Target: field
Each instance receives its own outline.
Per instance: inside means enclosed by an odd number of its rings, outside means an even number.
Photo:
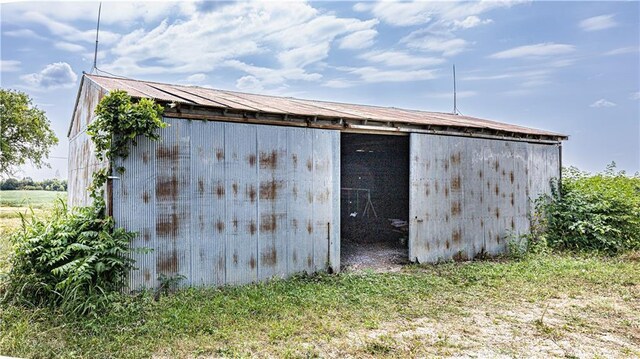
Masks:
[[[306,276],[235,288],[183,290],[154,299],[153,293],[143,293],[123,299],[111,312],[96,318],[74,319],[49,309],[22,308],[6,305],[0,306],[0,355],[41,358],[60,357],[117,358],[230,357],[454,357],[640,357],[640,253],[632,252],[618,257],[562,254],[529,256],[522,260],[492,260],[405,267],[399,271],[382,273],[365,270],[337,275]],[[4,251],[6,247],[4,239],[0,243]],[[3,223],[11,219],[0,218]]]

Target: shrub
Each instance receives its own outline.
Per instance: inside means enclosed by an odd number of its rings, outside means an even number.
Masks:
[[[627,176],[624,171],[616,171],[614,162],[608,166],[606,172],[590,175],[573,167],[563,170],[563,176],[560,188],[556,183],[553,187],[551,198],[539,202],[538,209],[544,213],[546,232],[546,239],[551,247],[560,249],[581,250],[595,250],[613,253],[640,248],[640,175]]]
[[[18,304],[39,306],[48,305],[61,308],[64,312],[79,314],[97,313],[106,308],[122,287],[129,271],[133,266],[133,261],[130,257],[129,242],[136,234],[115,227],[112,217],[103,217],[100,209],[95,207],[78,207],[68,212],[63,201],[59,201],[48,218],[22,218],[22,227],[10,235],[10,240],[16,249],[11,261],[11,268],[4,286],[4,300]]]

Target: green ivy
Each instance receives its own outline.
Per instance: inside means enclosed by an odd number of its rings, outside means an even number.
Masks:
[[[87,131],[95,146],[97,159],[101,161],[106,159],[109,163],[107,168],[94,172],[92,184],[89,189],[92,197],[99,204],[103,204],[104,186],[117,157],[123,159],[128,158],[130,145],[137,145],[137,136],[143,136],[151,140],[159,140],[158,130],[167,126],[162,120],[163,107],[157,104],[153,100],[144,98],[134,103],[125,91],[118,90],[110,93],[101,100],[96,109],[96,119],[89,124]],[[120,173],[124,172],[123,166],[115,169]]]

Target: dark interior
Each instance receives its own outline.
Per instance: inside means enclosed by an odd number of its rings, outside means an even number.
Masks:
[[[341,265],[346,268],[378,268],[406,262],[408,257],[408,227],[402,221],[408,221],[409,203],[409,136],[376,135],[341,133]],[[400,220],[392,223],[391,219]]]

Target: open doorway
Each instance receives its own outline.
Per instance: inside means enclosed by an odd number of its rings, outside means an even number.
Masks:
[[[364,268],[381,269],[408,262],[409,172],[409,136],[341,133],[341,266],[346,269],[357,269]]]

